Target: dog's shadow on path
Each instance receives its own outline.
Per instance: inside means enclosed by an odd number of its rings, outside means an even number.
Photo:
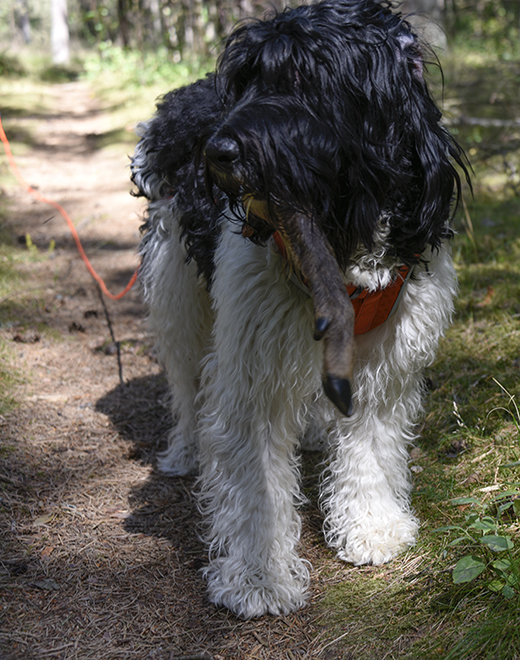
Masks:
[[[201,540],[202,522],[192,490],[196,476],[182,477],[168,477],[155,470],[156,454],[166,447],[166,435],[174,422],[170,414],[168,385],[164,374],[141,377],[118,386],[97,401],[95,409],[107,415],[120,435],[129,444],[129,458],[142,464],[154,466],[147,480],[131,489],[129,499],[132,513],[125,521],[125,531],[168,539],[180,554],[181,562],[197,568],[203,566],[206,560],[205,547]],[[321,530],[323,520],[317,505],[319,474],[319,464],[325,456],[320,452],[302,452],[302,489],[308,501],[299,509],[305,516],[307,532],[319,546],[324,546]]]
[[[124,528],[129,532],[167,539],[177,551],[181,565],[197,568],[203,565],[204,547],[200,539],[200,517],[195,500],[191,492],[195,477],[169,477],[161,474],[154,468],[146,480],[131,488],[129,498],[131,513],[125,521]],[[107,415],[120,435],[129,445],[129,458],[143,465],[155,465],[157,452],[165,448],[167,432],[174,423],[169,410],[169,394],[165,375],[159,374],[135,379],[113,389],[96,402],[96,410]]]

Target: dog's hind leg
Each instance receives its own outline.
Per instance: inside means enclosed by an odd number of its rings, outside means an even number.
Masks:
[[[304,427],[304,408],[320,385],[318,344],[312,340],[313,314],[310,299],[286,280],[278,255],[245,240],[231,228],[225,230],[216,258],[216,272],[212,291],[215,305],[214,349],[207,358],[202,378],[204,402],[201,412],[200,445],[200,504],[207,517],[210,560],[205,572],[210,601],[227,607],[241,617],[248,618],[266,614],[285,614],[303,605],[309,570],[297,553],[301,522],[294,506],[299,499],[298,464],[295,454],[298,438]]]
[[[323,451],[328,447],[329,443],[330,430],[334,427],[336,416],[335,409],[330,404],[330,400],[323,396],[321,389],[317,394],[316,400],[309,406],[308,422],[304,432],[300,440],[300,446],[303,451]]]
[[[418,526],[410,505],[411,482],[408,467],[408,447],[414,438],[414,423],[420,410],[423,390],[422,371],[434,358],[439,338],[448,325],[453,308],[453,297],[456,290],[455,275],[448,252],[444,248],[431,257],[427,270],[418,273],[408,284],[397,313],[383,325],[358,339],[358,359],[354,378],[355,414],[348,420],[339,418],[332,439],[333,455],[328,476],[324,482],[322,499],[326,516],[325,528],[328,543],[337,550],[339,557],[355,564],[380,564],[389,560],[414,543]]]
[[[158,465],[160,470],[170,475],[184,475],[194,471],[197,466],[198,445],[196,435],[197,412],[196,403],[202,358],[209,345],[211,328],[211,312],[210,301],[203,278],[197,278],[197,269],[194,262],[186,263],[186,252],[180,237],[180,229],[168,200],[152,202],[149,209],[149,230],[142,243],[141,250],[143,257],[141,276],[146,300],[149,306],[151,327],[156,337],[160,360],[166,371],[171,391],[171,406],[174,424],[169,434],[167,449],[159,456]]]

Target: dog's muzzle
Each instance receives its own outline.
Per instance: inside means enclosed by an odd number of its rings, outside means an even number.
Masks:
[[[214,136],[209,140],[204,149],[204,155],[206,163],[210,170],[213,181],[218,187],[228,193],[235,194],[239,194],[242,186],[238,172],[240,161],[240,153],[239,146],[236,141],[228,137],[224,137]]]
[[[206,158],[217,170],[232,173],[234,164],[238,159],[240,155],[239,146],[233,139],[226,137],[213,137],[206,145],[204,152]]]

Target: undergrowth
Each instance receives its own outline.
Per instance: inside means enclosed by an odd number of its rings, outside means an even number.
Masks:
[[[173,55],[164,48],[160,48],[153,52],[128,51],[112,44],[101,44],[98,51],[87,54],[84,60],[83,79],[89,82],[98,98],[106,107],[110,107],[113,121],[120,126],[148,119],[155,110],[155,101],[171,90],[192,82],[214,69],[215,61],[194,56],[180,61],[175,61]]]
[[[84,61],[84,77],[100,88],[111,87],[115,86],[128,92],[137,91],[144,87],[162,86],[168,89],[180,86],[203,75],[205,71],[211,71],[214,67],[214,60],[207,60],[194,56],[190,59],[178,60],[165,48],[158,48],[155,52],[126,50],[108,43],[102,43],[97,50],[86,54]]]
[[[507,193],[502,200],[489,201],[487,192],[477,182],[474,201],[468,200],[463,217],[459,218],[459,234],[453,243],[460,288],[456,317],[440,347],[437,361],[428,373],[431,389],[427,404],[426,417],[417,449],[414,503],[424,524],[419,550],[426,546],[430,567],[417,584],[429,583],[427,606],[428,631],[422,641],[414,643],[404,657],[436,657],[435,642],[442,636],[442,658],[491,658],[502,660],[520,657],[519,627],[512,624],[520,618],[520,422],[517,399],[520,386],[520,199]]]

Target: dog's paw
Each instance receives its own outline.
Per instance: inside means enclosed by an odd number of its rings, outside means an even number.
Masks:
[[[418,527],[418,521],[411,515],[402,514],[399,518],[371,520],[356,524],[349,529],[348,534],[341,544],[337,544],[338,558],[355,565],[371,564],[378,565],[388,562],[415,544]]]
[[[208,582],[208,596],[210,601],[217,605],[224,606],[243,619],[251,619],[267,614],[278,616],[288,614],[302,607],[305,603],[305,594],[309,580],[309,572],[305,563],[297,557],[293,562],[290,569],[286,567],[277,573],[273,565],[264,574],[259,567],[253,568],[237,558],[217,558],[205,569],[204,574]]]
[[[167,449],[159,454],[157,460],[157,467],[159,471],[170,476],[185,476],[196,472],[198,468],[198,460],[195,441],[190,440],[186,440],[181,436],[174,429],[169,438],[169,445]]]

